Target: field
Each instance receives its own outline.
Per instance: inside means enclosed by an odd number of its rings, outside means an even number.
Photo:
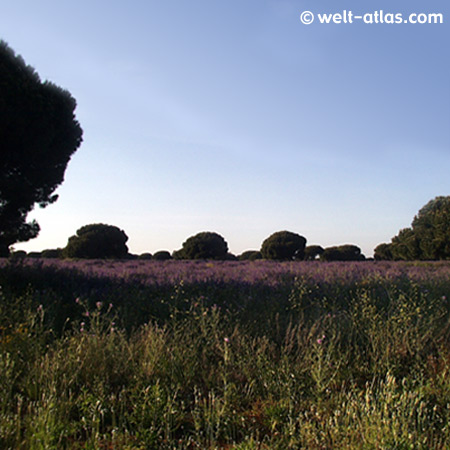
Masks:
[[[13,259],[0,261],[0,449],[427,449],[450,449],[450,263],[361,262],[357,263],[282,262],[144,261],[73,261]]]

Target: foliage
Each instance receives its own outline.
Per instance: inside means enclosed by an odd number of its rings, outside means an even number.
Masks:
[[[174,253],[173,255],[175,259],[207,259],[222,260],[227,259],[228,253],[228,245],[223,237],[214,232],[201,232],[187,239],[183,244],[182,248]]]
[[[421,209],[415,217],[410,228],[403,229],[392,239],[390,244],[380,244],[375,250],[375,257],[379,259],[391,260],[443,260],[450,259],[450,196],[440,196],[430,201]]]
[[[292,232],[286,231],[280,231],[274,233],[262,242],[261,253],[264,259],[281,260],[291,260],[296,259],[301,260],[304,256],[304,251],[306,243],[306,239],[304,237]]]
[[[82,227],[76,231],[76,235],[69,238],[67,246],[63,249],[63,256],[70,258],[86,258],[90,259],[101,258],[126,258],[128,254],[128,249],[126,245],[128,238],[124,231],[115,226],[102,224],[91,224]]]
[[[380,243],[374,250],[374,259],[378,261],[389,261],[393,259],[391,248],[391,245],[386,243]]]
[[[140,260],[151,260],[153,256],[151,253],[143,253],[138,256],[139,261]]]
[[[62,255],[62,249],[46,249],[41,252],[41,257],[44,258],[60,258]]]
[[[172,258],[171,254],[167,251],[163,250],[159,251],[157,251],[152,257],[153,260],[161,261],[164,260],[168,260],[172,259]]]
[[[80,145],[82,140],[82,130],[74,115],[76,103],[70,93],[49,82],[42,82],[33,68],[25,64],[24,60],[10,49],[5,42],[0,41],[0,71],[1,75],[0,88],[0,140],[2,147],[0,154],[0,255],[8,255],[10,246],[16,242],[26,241],[37,236],[40,226],[34,221],[26,223],[27,214],[37,205],[44,207],[56,201],[58,196],[54,194],[55,189],[63,182],[66,167],[72,155]]]
[[[319,245],[309,245],[311,246],[306,246],[304,254],[304,259],[307,260],[315,260],[319,258],[325,250]]]
[[[238,256],[238,260],[242,261],[249,260],[251,261],[258,260],[262,259],[262,255],[260,251],[254,250],[247,250]]]
[[[176,261],[78,261],[10,262],[0,264],[0,448],[89,449],[214,449],[382,448],[413,449],[446,448],[450,439],[450,344],[449,263],[364,263]],[[159,279],[173,280],[198,269],[195,281],[173,283],[162,291]],[[156,283],[140,285],[129,271],[143,269]],[[53,325],[58,317],[66,324],[57,333]],[[223,282],[226,270],[235,270],[235,277]],[[164,308],[147,310],[159,301]],[[276,287],[270,284],[274,274],[278,274]],[[208,279],[204,278],[206,268],[211,268]],[[65,311],[54,308],[66,303]]]
[[[323,252],[320,257],[322,261],[361,261],[365,259],[364,255],[361,254],[361,249],[355,245],[347,244],[345,245],[329,247],[325,248]]]

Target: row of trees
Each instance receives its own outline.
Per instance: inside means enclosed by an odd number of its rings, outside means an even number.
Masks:
[[[55,189],[62,183],[68,162],[82,142],[82,130],[75,116],[76,101],[69,92],[47,81],[42,82],[35,70],[29,66],[4,42],[0,42],[0,256],[7,256],[11,245],[37,237],[39,226],[35,221],[27,222],[27,214],[37,205],[44,207],[56,201]],[[378,260],[437,260],[450,259],[450,196],[435,198],[422,208],[414,219],[410,228],[403,229],[389,242],[376,246],[374,258]],[[286,231],[280,231],[268,237],[263,243],[260,250],[248,251],[240,255],[241,259],[311,260],[319,258],[326,261],[364,259],[360,249],[354,245],[323,248],[319,246],[306,246],[306,239],[298,234]],[[116,227],[102,224],[92,224],[79,229],[63,250],[48,250],[43,254],[82,258],[129,258],[126,233]],[[231,259],[226,241],[217,233],[203,232],[189,238],[180,249],[171,254],[165,250],[152,256],[158,259],[176,258],[181,259]]]
[[[307,241],[305,237],[289,231],[278,231],[264,240],[259,250],[248,250],[237,257],[229,253],[228,244],[222,236],[213,232],[202,232],[190,237],[183,243],[182,248],[173,252],[161,251],[153,255],[147,253],[139,256],[144,259],[209,259],[224,260],[229,259],[252,260],[260,259],[277,260],[314,260],[319,259],[325,261],[360,261],[366,259],[357,245],[345,245],[323,248],[318,245],[306,245]],[[445,260],[450,259],[450,196],[439,196],[427,203],[414,218],[410,228],[403,229],[388,243],[381,244],[376,247],[374,256],[375,260]],[[74,236],[70,237],[67,245],[64,249],[43,252],[43,256],[56,256],[72,258],[130,258],[126,243],[128,238],[125,232],[114,226],[101,224],[92,224],[80,228]]]
[[[65,248],[61,249],[43,251],[41,255],[33,254],[28,256],[98,259],[124,259],[136,257],[143,259],[153,259],[157,260],[176,259],[249,260],[263,259],[284,261],[301,260],[347,261],[365,259],[358,246],[352,245],[324,248],[318,245],[306,246],[306,238],[296,233],[285,231],[276,232],[263,241],[260,250],[248,250],[237,257],[229,252],[227,243],[222,236],[214,232],[202,232],[190,237],[183,243],[182,248],[171,253],[164,250],[152,254],[146,253],[138,256],[129,254],[127,244],[128,238],[124,231],[115,226],[103,224],[90,224],[80,228],[74,236],[70,237]],[[25,252],[16,252],[17,256],[25,256]]]

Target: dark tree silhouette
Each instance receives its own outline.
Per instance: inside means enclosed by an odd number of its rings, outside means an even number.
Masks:
[[[67,246],[63,250],[63,256],[70,258],[104,259],[109,258],[128,258],[128,249],[126,245],[128,238],[125,232],[114,226],[102,224],[92,224],[84,226],[77,230],[76,235],[69,238]]]
[[[244,261],[245,260],[249,260],[251,261],[258,260],[262,259],[262,255],[260,251],[254,250],[247,250],[238,256],[238,260]]]
[[[215,232],[201,232],[187,239],[180,250],[174,252],[172,256],[176,259],[207,259],[224,260],[228,258],[228,246],[224,238]]]
[[[374,250],[374,259],[378,261],[387,260],[392,260],[393,258],[391,246],[391,244],[385,243],[380,243]]]
[[[306,238],[295,233],[287,231],[280,231],[274,233],[263,241],[261,248],[261,253],[264,259],[281,260],[302,260],[304,257],[304,253],[306,242]]]
[[[168,260],[172,259],[171,253],[165,250],[160,250],[153,254],[152,259],[155,260],[161,261],[164,260]]]
[[[304,257],[305,260],[317,260],[324,251],[323,247],[319,245],[310,245],[305,248]]]
[[[324,251],[321,255],[321,260],[326,261],[361,261],[365,259],[365,256],[361,252],[361,250],[358,246],[350,244],[345,244],[345,245],[329,247],[324,249]]]
[[[55,189],[63,182],[66,167],[72,155],[82,142],[82,130],[74,115],[76,103],[70,93],[49,82],[42,82],[33,68],[26,65],[23,59],[15,54],[4,41],[0,41],[0,256],[9,255],[9,248],[13,243],[26,241],[37,236],[40,226],[34,221],[27,223],[27,214],[37,205],[44,207],[56,201],[58,196],[54,194]]]
[[[397,235],[393,237],[390,244],[381,244],[375,249],[375,257],[386,259],[383,252],[386,248],[381,245],[387,245],[392,259],[397,260],[443,260],[450,259],[450,196],[440,196],[428,202],[424,207],[423,206],[415,217],[410,228],[405,228],[399,231]]]

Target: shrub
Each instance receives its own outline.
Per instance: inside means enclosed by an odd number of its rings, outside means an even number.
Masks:
[[[262,259],[262,255],[260,251],[254,250],[247,250],[240,255],[239,254],[238,259],[242,261],[247,260],[257,260]]]
[[[355,245],[349,244],[344,245],[325,248],[323,253],[321,255],[321,260],[328,261],[361,261],[365,259],[365,255],[361,254],[361,249]]]
[[[307,260],[314,260],[319,259],[317,258],[321,256],[324,251],[323,247],[319,245],[310,245],[312,246],[308,246],[305,248],[304,259]]]
[[[172,257],[170,253],[167,251],[163,250],[155,253],[152,258],[154,260],[160,260],[158,261],[164,260],[168,260],[172,259]]]
[[[138,259],[141,260],[151,260],[152,258],[152,254],[147,252],[148,253],[143,253],[138,256]]]

